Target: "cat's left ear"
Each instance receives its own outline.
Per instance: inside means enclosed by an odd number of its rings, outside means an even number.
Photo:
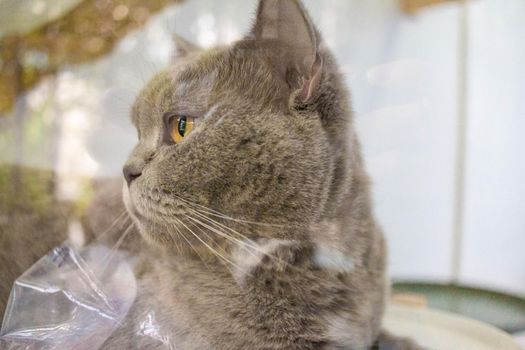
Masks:
[[[290,79],[290,72],[294,72],[295,76],[292,82],[288,81],[299,92],[297,96],[302,103],[309,103],[319,87],[323,70],[323,57],[321,53],[321,47],[320,37],[307,12],[299,0],[260,0],[255,23],[248,38],[276,44],[271,46],[270,56],[273,64],[286,80]]]
[[[173,34],[173,38],[175,45],[175,58],[179,58],[184,57],[191,53],[201,51],[202,49],[196,45],[190,42],[177,34]]]

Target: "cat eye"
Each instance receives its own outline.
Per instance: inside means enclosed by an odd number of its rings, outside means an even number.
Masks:
[[[193,130],[195,126],[195,118],[182,115],[176,115],[169,118],[168,128],[169,134],[173,142],[178,143],[182,142]]]

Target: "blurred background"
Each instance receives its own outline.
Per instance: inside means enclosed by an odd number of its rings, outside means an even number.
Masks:
[[[371,178],[376,212],[390,243],[390,274],[397,283],[396,292],[423,294],[430,305],[470,315],[516,333],[525,330],[525,167],[525,100],[525,2],[521,0],[469,0],[457,1],[423,0],[304,0],[308,9],[339,61],[351,92],[356,121]],[[175,32],[205,48],[238,40],[250,25],[256,5],[256,0],[178,0],[0,0],[0,229],[13,224],[15,216],[28,215],[45,226],[59,209],[65,233],[79,231],[75,219],[88,207],[93,193],[93,179],[119,178],[123,164],[137,137],[128,119],[130,106],[138,91],[156,71],[168,66],[173,53],[172,36]]]

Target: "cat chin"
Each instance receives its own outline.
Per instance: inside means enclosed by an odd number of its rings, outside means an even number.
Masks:
[[[141,235],[146,239],[152,235],[147,234],[146,225],[144,224],[146,220],[137,210],[133,204],[131,200],[129,191],[128,187],[124,181],[122,193],[123,195],[123,201],[127,212],[138,229]]]
[[[174,237],[161,225],[155,223],[155,221],[149,219],[139,213],[131,207],[131,208],[127,210],[143,240],[147,242],[148,244],[162,248],[168,248],[177,244],[174,241]]]
[[[147,220],[146,219],[143,214],[141,214],[133,203],[129,189],[125,182],[124,181],[122,193],[123,197],[123,201],[127,212],[131,218],[132,218],[136,225],[140,228],[142,222]]]
[[[148,244],[156,246],[166,246],[169,240],[167,234],[159,233],[159,230],[154,228],[154,226],[146,223],[142,220],[137,219],[133,218],[134,222],[141,236]]]

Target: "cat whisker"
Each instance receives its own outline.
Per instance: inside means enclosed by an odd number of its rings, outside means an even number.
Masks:
[[[236,242],[249,246],[254,249],[260,251],[257,245],[252,239],[236,230],[209,217],[205,214],[194,209],[188,208],[191,211],[201,219],[206,221],[210,224],[216,227],[224,229],[244,239],[245,240],[241,240],[237,238],[231,237],[223,232],[223,234],[231,238],[236,240]]]
[[[125,239],[126,239],[130,232],[132,232],[132,228],[134,228],[134,223],[130,223],[130,224],[128,227],[117,241],[113,247],[112,248],[113,252],[114,251],[118,250],[123,243]]]
[[[254,256],[256,256],[253,252],[248,249],[247,247],[257,250],[257,247],[253,246],[250,245],[243,241],[236,238],[232,237],[227,234],[223,232],[218,230],[218,229],[208,225],[197,219],[193,217],[189,216],[188,217],[188,218],[197,224],[202,226],[223,237],[227,239],[231,242],[238,244],[241,247],[245,249],[249,252]],[[204,230],[200,229],[200,230],[204,232]]]
[[[228,230],[237,235],[245,239],[247,241],[243,241],[237,238],[231,236],[221,231],[216,228],[211,227],[194,217],[189,216],[189,218],[199,223],[209,229],[215,232],[228,239],[240,244],[247,245],[255,249],[257,249],[256,245],[252,244],[250,239],[246,236],[218,222],[214,220],[209,218],[202,214],[196,211],[193,211],[194,214],[198,216],[203,220],[207,221],[210,224],[216,227]]]
[[[215,242],[205,230],[204,230],[193,221],[192,223],[194,227],[195,227],[203,234],[210,239],[215,243]],[[229,268],[231,267],[221,259],[218,260],[221,262],[233,275],[233,271]],[[223,253],[226,255],[229,254],[223,249],[218,247],[221,251]],[[189,216],[186,217],[191,220],[193,219]]]
[[[225,238],[238,244],[240,248],[244,249],[253,256],[259,258],[261,257],[254,254],[254,251],[264,256],[267,256],[271,259],[286,264],[290,268],[294,270],[301,271],[305,269],[293,265],[272,254],[271,252],[261,249],[255,242],[244,235],[212,219],[200,214],[200,216],[203,220],[207,220],[210,224],[224,228],[244,238],[244,241],[230,236],[229,235],[214,228],[193,217],[189,216],[189,218],[196,221],[202,225],[206,228],[220,235]],[[194,211],[195,214],[199,215],[199,213]]]
[[[175,245],[176,249],[180,252],[182,252],[182,243],[180,246],[178,239],[175,239],[172,237],[172,240]],[[170,225],[170,227],[173,227],[176,231],[177,235],[181,235],[182,237],[182,231],[181,233],[177,226],[175,225]],[[173,236],[171,234],[170,232],[170,236]]]
[[[112,247],[110,251],[106,257],[104,258],[102,266],[103,266],[102,271],[105,272],[108,267],[108,266],[120,247],[131,231],[135,224],[131,223]]]
[[[106,229],[103,233],[97,236],[97,240],[99,240],[104,239],[106,235],[110,233],[112,229],[118,225],[119,225],[120,228],[124,222],[125,223],[130,218],[127,214],[126,210],[122,210],[120,213]]]
[[[227,215],[215,210],[196,203],[192,202],[177,195],[175,195],[176,198],[184,202],[189,205],[195,206],[202,209],[199,210],[205,211],[208,215],[216,216],[224,219],[241,223],[256,225],[276,227],[287,227],[287,225],[276,224],[260,222],[238,219]]]
[[[179,229],[176,225],[172,225],[172,227],[174,227],[177,232],[178,235],[182,236],[183,239],[187,242],[190,247],[197,255],[200,259],[205,265],[207,267],[208,267],[205,260],[191,242],[186,236],[183,231]],[[175,239],[174,241],[176,241]]]
[[[214,245],[216,243],[214,239],[209,234],[196,224],[192,217],[191,217],[188,215],[186,215],[186,218],[190,219],[190,223],[195,227],[210,240],[212,241],[212,245]]]
[[[263,250],[252,241],[248,238],[244,241],[238,239],[230,236],[227,234],[218,230],[218,229],[212,227],[195,218],[189,217],[210,230],[231,241],[238,244],[239,248],[246,250],[249,254],[258,259],[262,256],[268,256],[270,259],[277,260],[282,263],[285,263],[283,260],[275,256],[269,252]],[[261,256],[255,255],[254,251],[262,255]],[[291,267],[298,269],[298,268],[291,265],[287,263]],[[216,225],[220,225],[219,223],[215,222]],[[237,234],[242,235],[238,231]],[[228,227],[225,228],[229,229]]]
[[[221,254],[202,239],[181,220],[176,218],[175,219],[176,221],[183,226],[198,240],[203,244],[214,254],[219,258],[230,264],[238,269],[242,271],[242,268],[241,268],[234,262],[227,258]]]

